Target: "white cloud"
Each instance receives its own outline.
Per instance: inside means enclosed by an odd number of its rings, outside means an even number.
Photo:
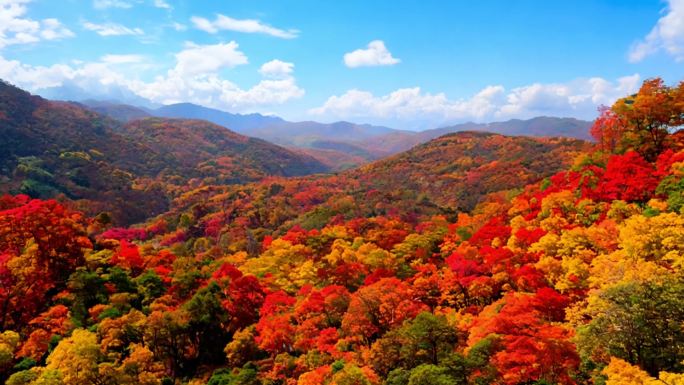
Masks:
[[[478,121],[488,121],[512,118],[529,118],[542,115],[555,116],[568,116],[591,119],[595,117],[597,106],[608,105],[618,98],[636,91],[639,87],[640,79],[639,74],[619,78],[614,83],[601,78],[578,79],[567,83],[545,84],[538,83],[512,89],[508,91],[500,85],[486,87],[468,99],[451,100],[443,93],[434,94],[423,92],[419,87],[399,89],[384,96],[376,96],[369,92],[357,90],[351,90],[339,96],[332,96],[320,107],[309,110],[309,114],[338,119],[363,118],[396,123],[415,121],[428,121],[435,125],[471,120]]]
[[[144,31],[139,28],[131,28],[124,26],[120,24],[112,23],[98,24],[87,21],[83,23],[83,27],[88,30],[95,32],[101,36],[111,36],[134,35],[143,35]]]
[[[126,54],[122,55],[116,54],[109,54],[101,57],[100,59],[103,63],[114,64],[120,64],[139,63],[143,61],[144,59],[142,55],[132,54]]]
[[[387,95],[377,97],[369,92],[357,90],[351,90],[340,96],[331,96],[322,107],[310,110],[310,114],[346,118],[357,117],[406,120],[421,119],[446,120],[458,117],[467,117],[481,119],[492,113],[496,108],[496,101],[501,99],[504,89],[500,86],[491,86],[486,88],[469,100],[450,101],[444,93],[433,94],[423,93],[419,87],[399,89]]]
[[[665,15],[660,18],[649,34],[632,46],[627,56],[631,62],[638,62],[651,55],[659,51],[663,51],[675,58],[678,63],[684,61],[684,0],[669,0]]]
[[[124,26],[120,24],[112,23],[98,24],[87,21],[83,23],[83,27],[88,30],[95,32],[101,36],[111,36],[134,35],[143,35],[144,31],[139,28],[131,28]]]
[[[218,14],[215,20],[211,21],[205,18],[194,16],[190,19],[196,28],[212,34],[217,33],[222,30],[227,30],[245,33],[259,33],[281,38],[288,39],[297,38],[299,31],[293,29],[285,30],[279,29],[265,24],[258,20],[252,19],[236,19],[220,14]]]
[[[640,84],[640,76],[636,74],[620,78],[614,83],[598,77],[586,79],[580,79],[564,84],[534,84],[513,89],[508,93],[506,103],[499,108],[497,115],[506,117],[511,116],[558,115],[591,117],[595,116],[597,107],[601,105],[611,105],[617,98],[625,96],[636,91]]]
[[[294,64],[275,59],[266,63],[265,63],[260,67],[259,72],[263,77],[274,79],[281,79],[290,77],[294,69]]]
[[[353,68],[367,66],[386,66],[398,64],[401,60],[393,57],[391,53],[387,49],[383,41],[379,40],[374,40],[369,43],[366,49],[360,49],[344,54],[344,61],[347,67]]]
[[[127,9],[132,7],[132,4],[129,2],[121,0],[93,0],[93,7],[100,10],[110,8],[116,8]]]
[[[239,65],[247,64],[248,60],[244,53],[238,50],[238,44],[234,41],[227,43],[221,43],[213,45],[197,45],[193,43],[186,43],[186,48],[175,55],[177,63],[175,67],[172,71],[179,76],[191,76],[212,73],[224,68],[232,68]]]
[[[169,4],[164,0],[154,0],[153,5],[158,8],[167,9],[172,9],[171,5]]]
[[[61,86],[68,83],[77,85],[85,89],[97,89],[106,85],[123,84],[127,81],[127,77],[116,69],[121,65],[130,64],[130,60],[122,60],[123,55],[105,55],[100,61],[80,64],[73,66],[62,64],[57,64],[50,66],[34,66],[22,63],[16,60],[8,60],[0,56],[0,78],[5,79],[23,88],[33,91]]]
[[[191,102],[213,107],[238,111],[268,105],[281,104],[304,95],[304,90],[298,87],[292,73],[293,64],[275,60],[262,65],[260,72],[265,78],[249,89],[243,89],[232,82],[219,76],[218,71],[247,63],[248,59],[238,48],[238,44],[232,41],[228,43],[201,46],[189,43],[186,49],[176,54],[176,66],[168,72],[166,76],[161,76],[149,83],[140,82],[131,84],[131,88],[136,94],[159,103],[166,104],[182,102]]]
[[[75,36],[73,32],[61,24],[60,21],[54,18],[49,18],[41,20],[34,20],[26,17],[27,9],[26,5],[32,0],[2,0],[0,3],[0,49],[12,45],[34,43],[43,40],[56,40]]]
[[[248,89],[243,89],[232,82],[217,75],[213,74],[186,78],[178,77],[173,75],[161,77],[150,83],[142,83],[132,84],[131,88],[136,94],[159,103],[168,104],[182,102],[191,102],[226,110],[237,111],[248,111],[261,106],[281,104],[304,95],[304,91],[296,85],[294,78],[278,80],[263,80]]]
[[[303,96],[305,91],[298,86],[291,70],[293,65],[283,62],[279,77],[275,78],[273,71],[266,71],[262,80],[250,87],[243,88],[220,75],[220,71],[247,63],[248,59],[239,49],[235,42],[203,46],[187,42],[186,48],[176,54],[176,65],[163,74],[148,82],[137,78],[141,71],[151,68],[142,55],[104,55],[96,62],[73,61],[69,64],[58,64],[50,66],[33,66],[14,60],[8,60],[0,56],[0,77],[28,90],[39,93],[54,87],[73,86],[95,93],[100,92],[102,98],[106,98],[110,95],[132,95],[163,104],[183,102],[191,102],[221,109],[242,112],[251,112],[290,101]]]

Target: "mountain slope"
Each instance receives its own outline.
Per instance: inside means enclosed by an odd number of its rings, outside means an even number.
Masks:
[[[405,132],[385,127],[345,122],[338,122],[327,124],[310,121],[298,122],[289,122],[278,117],[266,116],[259,114],[236,114],[188,103],[170,104],[149,112],[154,116],[191,119],[203,119],[228,128],[248,136],[260,138],[279,145],[301,149],[305,153],[312,155],[335,170],[340,170],[380,158],[390,153],[366,148],[361,143],[367,139],[386,134]],[[121,117],[114,111],[104,113],[118,119]]]
[[[259,114],[234,114],[189,103],[181,103],[166,106],[150,111],[153,116],[180,118],[203,119],[218,124],[245,135],[263,139],[280,145],[305,149],[313,149],[325,151],[310,151],[328,164],[334,165],[339,158],[358,159],[352,165],[363,163],[388,155],[383,151],[378,152],[363,148],[359,144],[367,139],[381,135],[405,132],[386,127],[358,124],[348,122],[322,123],[312,121],[294,122],[286,121],[278,117],[266,116]],[[342,165],[332,168],[341,169]],[[342,148],[331,148],[337,146]]]
[[[32,196],[45,198],[63,195],[73,200],[82,201],[89,212],[110,211],[118,222],[127,223],[144,220],[150,215],[164,211],[168,205],[168,200],[191,185],[195,187],[204,183],[239,183],[257,180],[272,175],[286,176],[299,175],[325,171],[326,167],[314,159],[257,139],[248,138],[207,122],[148,118],[124,124],[71,103],[48,101],[5,83],[0,83],[0,166],[0,192],[26,193]]]
[[[127,137],[144,144],[157,153],[171,156],[175,161],[174,167],[185,167],[184,174],[192,176],[213,176],[225,182],[241,182],[258,179],[267,175],[290,176],[297,176],[326,171],[327,168],[311,157],[299,154],[259,139],[243,136],[218,125],[202,120],[146,118],[129,122],[121,128]],[[228,171],[232,177],[223,177],[220,170]],[[215,174],[206,171],[214,169]]]
[[[572,156],[586,147],[586,142],[577,139],[559,138],[536,138],[504,135],[482,132],[466,131],[441,136],[404,152],[349,172],[350,176],[369,186],[390,192],[395,189],[410,191],[418,191],[431,201],[443,206],[463,210],[470,210],[479,202],[481,197],[489,193],[517,188],[536,181],[564,167]]]
[[[249,184],[230,186],[207,186],[187,192],[182,198],[175,200],[170,211],[164,217],[173,223],[184,213],[190,214],[194,207],[202,206],[202,216],[195,215],[194,229],[208,229],[242,239],[249,238],[254,239],[269,233],[277,234],[296,225],[311,229],[353,218],[385,216],[414,223],[434,215],[444,215],[453,219],[458,212],[465,212],[488,200],[492,193],[507,194],[551,175],[569,165],[574,157],[588,147],[589,143],[575,139],[510,137],[490,133],[464,132],[444,136],[392,157],[374,162],[368,165],[333,175],[320,175],[286,179],[272,178]],[[232,245],[236,251],[246,246],[243,242]]]
[[[311,156],[328,167],[330,171],[337,172],[346,170],[368,162],[374,158],[372,157],[368,157],[358,154],[340,151],[335,149],[317,148],[293,147],[288,147],[293,151]]]
[[[542,137],[563,137],[587,140],[591,140],[589,132],[592,122],[569,118],[545,117],[537,117],[526,120],[513,119],[508,121],[488,123],[474,123],[470,122],[451,126],[415,132],[394,132],[370,138],[363,143],[364,148],[392,154],[407,150],[417,145],[449,133],[468,131],[490,132],[504,135]]]

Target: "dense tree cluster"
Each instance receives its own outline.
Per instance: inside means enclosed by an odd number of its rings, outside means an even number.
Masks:
[[[636,384],[678,384],[684,381],[684,152],[676,126],[670,125],[660,146],[639,142],[650,140],[623,127],[614,142],[631,144],[578,151],[562,150],[543,141],[474,134],[444,137],[415,151],[346,175],[289,179],[275,178],[240,186],[204,185],[179,195],[168,212],[133,228],[112,227],[55,201],[21,195],[0,197],[0,380],[10,385],[99,385],[120,384],[257,385]],[[472,210],[441,210],[457,197],[439,196],[436,188],[419,197],[422,182],[475,187],[479,196]],[[518,186],[495,160],[483,163],[489,148],[510,150],[520,145],[520,152],[539,151],[534,157],[512,161],[520,172]],[[575,154],[573,163],[555,159],[552,174],[542,169],[543,157],[557,154]],[[397,188],[395,175],[384,175],[400,169],[412,174],[407,192]],[[454,159],[433,169],[440,147]],[[648,80],[635,99],[662,83]],[[454,143],[473,150],[460,156],[451,153]],[[653,120],[645,108],[636,120]],[[683,98],[670,89],[679,107]],[[621,112],[622,99],[612,108]],[[420,163],[421,150],[429,161]]]

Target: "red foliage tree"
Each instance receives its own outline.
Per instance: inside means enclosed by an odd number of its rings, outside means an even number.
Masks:
[[[575,383],[570,374],[579,366],[579,358],[571,341],[573,334],[571,330],[548,322],[547,320],[559,320],[561,311],[567,304],[567,300],[551,289],[542,289],[535,295],[509,293],[502,299],[490,305],[479,314],[472,326],[469,341],[471,345],[487,337],[497,340],[497,349],[489,361],[498,371],[504,383],[512,385],[543,380],[548,382],[571,385]]]
[[[614,152],[618,151],[623,136],[625,135],[626,129],[625,125],[620,121],[620,117],[608,107],[602,106],[599,110],[599,116],[594,122],[589,132],[598,144],[601,150],[609,152]]]
[[[213,273],[212,277],[219,285],[222,289],[226,299],[221,303],[231,316],[231,330],[237,330],[246,327],[256,322],[259,318],[259,310],[264,303],[266,295],[263,287],[255,276],[245,275],[232,265],[226,263]]]
[[[405,320],[413,318],[419,313],[427,309],[426,305],[413,298],[411,287],[406,283],[396,278],[384,278],[371,285],[362,287],[351,296],[349,307],[342,320],[342,329],[345,335],[359,338],[365,343],[369,343],[376,337],[401,324]]]
[[[294,348],[294,340],[295,328],[292,322],[293,318],[291,311],[296,299],[281,291],[266,295],[260,313],[260,318],[256,326],[256,330],[258,334],[255,340],[260,348],[274,356],[280,353],[291,352]]]
[[[130,270],[139,273],[144,265],[144,261],[139,252],[138,246],[124,239],[120,241],[120,244],[116,253],[111,257],[110,262],[112,265],[116,265],[128,270]]]
[[[606,169],[594,194],[597,199],[612,201],[612,200],[639,201],[643,201],[648,199],[652,196],[660,181],[658,176],[654,167],[650,164],[640,155],[633,150],[622,155],[614,155],[610,157]]]
[[[0,206],[6,208],[0,212],[0,329],[16,326],[24,325],[45,306],[48,293],[63,285],[68,277],[75,268],[83,263],[84,248],[92,248],[92,244],[86,235],[86,221],[81,213],[71,211],[53,200],[32,200],[25,196],[3,197]]]

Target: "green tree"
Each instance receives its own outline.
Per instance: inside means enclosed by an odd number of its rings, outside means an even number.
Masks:
[[[591,321],[585,325],[579,327],[577,341],[580,352],[586,357],[604,357],[608,355],[620,358],[632,364],[637,364],[654,377],[661,371],[670,371],[677,372],[683,370],[684,350],[684,282],[679,276],[656,283],[627,282],[618,284],[601,292],[589,300],[587,308],[584,315],[590,317]]]
[[[450,355],[453,351],[457,338],[456,330],[447,323],[446,317],[426,312],[422,312],[413,320],[409,322],[402,328],[402,332],[406,337],[409,342],[407,346],[408,352],[419,360],[423,360],[436,366],[444,358]]]
[[[102,303],[106,303],[108,299],[107,292],[104,285],[106,281],[98,274],[81,267],[76,270],[69,278],[68,287],[73,294],[73,299],[71,307],[71,311],[72,317],[76,322],[78,326],[85,326],[88,318],[88,309],[97,304]]]
[[[449,373],[447,368],[429,364],[424,364],[417,367],[412,370],[407,385],[452,385],[456,384],[455,380]]]
[[[410,369],[421,364],[428,364],[437,365],[452,355],[457,341],[457,331],[447,323],[446,317],[428,312],[422,312],[417,315],[415,319],[407,321],[399,328],[387,333],[373,344],[371,350],[371,359],[374,369],[379,373],[384,375],[399,367]]]
[[[343,369],[334,374],[332,381],[332,384],[337,385],[371,385],[371,382],[363,371],[358,367],[354,365],[345,365]]]
[[[225,358],[223,351],[224,344],[228,339],[227,328],[227,324],[229,320],[229,315],[222,305],[221,301],[223,294],[221,289],[215,282],[211,282],[208,286],[198,290],[192,298],[183,305],[183,309],[188,313],[189,319],[188,329],[191,336],[195,336],[200,353],[198,358],[200,363],[221,363]]]

